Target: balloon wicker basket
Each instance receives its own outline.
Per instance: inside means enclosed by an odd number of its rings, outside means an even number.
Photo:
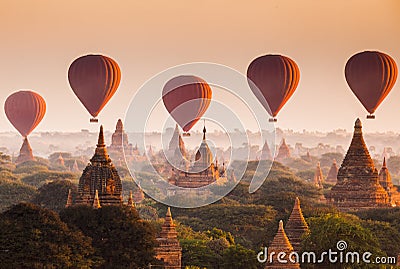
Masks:
[[[98,123],[98,119],[96,118],[91,118],[90,121],[90,123]]]
[[[184,137],[188,137],[191,136],[189,132],[184,132],[183,135]]]
[[[275,118],[271,118],[270,117],[269,122],[277,122],[277,119]]]
[[[369,116],[368,114],[366,118],[369,119],[375,119],[375,115],[370,114]]]

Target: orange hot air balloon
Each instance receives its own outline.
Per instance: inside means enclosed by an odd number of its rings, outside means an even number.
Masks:
[[[375,118],[373,114],[377,108],[389,93],[393,87],[397,79],[398,71],[395,61],[387,54],[375,51],[366,51],[353,55],[347,62],[345,68],[345,75],[347,83],[355,95],[370,114],[366,118]]]
[[[248,83],[253,93],[271,116],[274,118],[269,121],[276,121],[275,117],[294,92],[299,82],[300,76],[300,72],[296,63],[290,58],[280,55],[266,55],[254,59],[250,64],[247,70]]]
[[[68,79],[71,87],[78,98],[88,111],[94,118],[89,121],[93,122],[97,122],[96,118],[102,109],[115,93],[119,85],[121,77],[121,72],[117,62],[108,57],[101,55],[87,55],[76,59],[70,66],[68,72]]]
[[[4,107],[5,112],[8,119],[23,137],[27,137],[34,129],[40,122],[43,118],[45,114],[46,110],[46,104],[44,99],[38,94],[32,91],[19,91],[12,94],[6,99]]]
[[[186,133],[189,131],[205,113],[210,104],[212,96],[212,91],[209,85],[201,78],[191,75],[180,76],[175,77],[168,81],[165,85],[162,92],[162,99],[167,110],[174,119]]]

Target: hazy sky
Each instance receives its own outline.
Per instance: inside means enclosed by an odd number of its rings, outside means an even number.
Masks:
[[[100,122],[109,130],[114,129],[117,118],[123,118],[130,100],[143,83],[154,75],[172,66],[192,62],[212,62],[226,65],[244,73],[252,60],[260,55],[274,53],[288,56],[297,62],[301,73],[300,83],[295,93],[279,114],[277,126],[284,129],[325,131],[340,128],[351,129],[356,117],[362,117],[366,131],[400,130],[398,119],[400,115],[400,81],[396,83],[392,91],[378,109],[374,121],[365,121],[366,112],[347,86],[344,76],[344,67],[347,59],[357,52],[368,50],[377,50],[390,54],[400,66],[400,1],[396,0],[339,0],[325,1],[305,0],[233,1],[173,1],[141,1],[77,0],[62,1],[46,0],[0,0],[0,98],[2,105],[9,94],[20,89],[31,89],[41,94],[46,100],[48,111],[36,131],[77,131],[83,128],[95,130],[99,127],[89,123],[89,115],[70,89],[67,78],[67,71],[71,62],[79,56],[91,53],[100,53],[110,56],[118,62],[122,71],[122,80],[118,90],[99,116]],[[0,131],[14,130],[3,112],[0,116]]]

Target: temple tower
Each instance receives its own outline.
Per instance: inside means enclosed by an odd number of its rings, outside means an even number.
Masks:
[[[328,175],[326,179],[327,182],[331,182],[336,183],[337,179],[338,169],[337,165],[336,160],[334,160],[328,173]]]
[[[283,227],[283,222],[284,221],[280,220],[278,230],[274,238],[268,248],[268,257],[267,264],[264,269],[285,269],[300,268],[299,263],[293,263],[289,260],[289,256],[294,250],[287,236]],[[277,256],[279,252],[283,252],[286,254],[284,259],[288,261],[286,263],[279,262]],[[272,252],[276,253],[273,256],[272,253]],[[270,259],[272,255],[272,259]]]
[[[320,166],[320,162],[318,162],[317,165],[314,175],[314,179],[313,181],[314,185],[318,188],[323,188],[323,184],[322,184],[324,181],[323,174]]]
[[[380,168],[379,177],[379,182],[381,186],[385,189],[388,194],[389,198],[389,201],[392,206],[399,206],[400,204],[400,194],[395,186],[393,185],[390,173],[386,165],[386,158],[384,158],[383,164],[381,170]]]
[[[171,212],[169,206],[167,212],[165,219],[160,235],[156,240],[157,240],[158,245],[155,249],[156,255],[156,259],[163,261],[165,268],[172,269],[181,269],[182,247],[181,249],[180,244],[177,238],[176,226],[173,222]]]
[[[272,160],[272,154],[268,145],[267,141],[265,141],[263,146],[261,150],[261,154],[260,155],[259,160]]]
[[[309,229],[308,225],[305,220],[300,206],[300,201],[298,197],[296,197],[294,206],[292,210],[291,214],[285,227],[286,233],[293,247],[294,251],[300,253],[301,248],[300,250],[301,241],[303,235],[309,232]]]
[[[17,164],[22,163],[28,161],[34,161],[35,159],[32,152],[32,149],[29,142],[27,137],[25,137],[23,141],[23,143],[20,149],[20,151],[19,155],[16,160],[16,162]]]
[[[285,138],[282,138],[282,141],[278,151],[278,156],[277,154],[276,160],[281,161],[285,160],[286,159],[291,157],[290,150],[287,144],[286,143]]]
[[[101,125],[97,147],[93,156],[90,160],[90,162],[84,170],[82,175],[79,181],[77,203],[82,204],[93,205],[96,193],[97,193],[98,199],[101,206],[106,205],[121,205],[122,201],[122,187],[121,180],[116,169],[107,153],[107,150],[104,141],[103,128]]]
[[[338,172],[336,185],[332,187],[331,191],[325,195],[329,203],[344,211],[348,211],[372,208],[381,207],[386,207],[390,205],[388,195],[384,188],[379,183],[378,172],[374,165],[372,158],[370,156],[362,135],[362,126],[361,122],[358,118],[355,123],[352,141],[341,166]]]

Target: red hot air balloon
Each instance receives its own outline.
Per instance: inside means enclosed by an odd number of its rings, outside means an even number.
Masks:
[[[393,87],[395,83],[398,74],[398,70],[395,62],[389,55],[375,51],[366,51],[353,55],[347,62],[345,68],[345,75],[347,83],[355,95],[370,114],[366,118],[375,118],[373,114],[382,101],[383,101]]]
[[[187,132],[193,127],[206,111],[210,104],[212,96],[212,91],[209,85],[201,78],[191,75],[180,76],[175,77],[168,81],[165,85],[162,92],[162,98],[165,106],[169,113],[185,132]]]
[[[273,118],[269,121],[276,121],[275,117],[294,92],[299,82],[300,76],[300,72],[296,63],[290,58],[280,55],[266,55],[257,58],[251,62],[247,70],[248,83],[254,94],[267,111]]]
[[[88,111],[94,118],[89,121],[93,122],[97,122],[96,118],[102,109],[115,93],[119,85],[121,77],[121,72],[117,63],[111,58],[101,55],[87,55],[76,59],[70,66],[68,72],[68,79],[71,87],[78,98]]]
[[[30,91],[19,91],[12,94],[6,99],[4,107],[5,112],[8,119],[21,135],[26,138],[34,129],[40,122],[44,116],[46,111],[46,104],[44,99],[38,94],[34,92]]]

